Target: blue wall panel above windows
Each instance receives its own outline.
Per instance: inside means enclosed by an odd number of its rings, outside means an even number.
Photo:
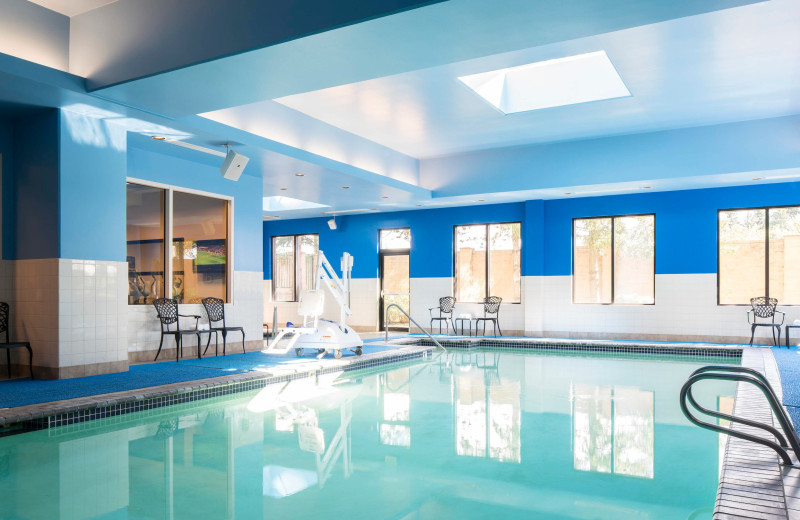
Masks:
[[[656,213],[656,274],[716,273],[717,267],[717,211],[721,209],[756,206],[800,204],[800,183],[780,183],[763,185],[664,192],[554,200],[545,202],[544,274],[550,276],[571,275],[572,218],[646,213]]]
[[[502,204],[360,215],[340,216],[336,218],[337,230],[333,231],[326,225],[331,216],[322,218],[264,222],[264,279],[271,279],[271,236],[318,233],[320,237],[320,247],[334,267],[339,268],[338,260],[345,251],[354,256],[353,278],[378,278],[378,234],[381,229],[400,228],[407,227],[411,229],[411,244],[410,275],[414,278],[437,277],[451,277],[453,273],[453,226],[498,222],[522,221],[526,212],[523,203]]]
[[[264,222],[264,279],[271,278],[271,236],[278,235],[316,233],[320,234],[320,247],[337,268],[342,251],[348,251],[355,256],[354,278],[375,278],[378,272],[378,230],[396,227],[411,227],[411,277],[453,277],[453,226],[458,225],[510,221],[522,221],[522,276],[567,276],[571,274],[572,236],[572,222],[573,218],[655,213],[656,217],[656,274],[715,273],[717,268],[717,210],[722,209],[761,206],[800,205],[800,182],[735,187],[578,198],[504,204],[337,217],[338,230],[330,231],[326,223],[329,218]]]

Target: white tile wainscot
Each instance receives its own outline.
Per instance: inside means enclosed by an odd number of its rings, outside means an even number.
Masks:
[[[245,330],[247,350],[259,350],[263,348],[262,321],[263,314],[262,281],[263,274],[259,272],[235,271],[233,282],[233,302],[225,304],[226,323],[230,326],[242,326]],[[161,338],[159,321],[156,316],[156,311],[152,305],[127,305],[128,313],[128,349],[126,353],[131,362],[146,362],[154,359]],[[201,316],[200,324],[208,323],[206,312],[202,304],[180,304],[180,314]],[[159,360],[175,359],[175,341],[173,337],[166,337]],[[240,352],[242,347],[239,333],[231,333],[228,337],[228,352]],[[196,341],[190,337],[184,345],[184,357],[196,355]],[[181,327],[194,327],[194,319],[181,318]],[[215,350],[212,343],[209,352]],[[220,355],[222,345],[220,335]]]

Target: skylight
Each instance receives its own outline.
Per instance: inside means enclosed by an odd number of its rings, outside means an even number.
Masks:
[[[506,114],[630,96],[629,92],[604,50],[590,53],[545,61],[466,76],[457,78],[493,106]]]
[[[318,208],[324,208],[329,207],[325,205],[293,198],[284,196],[272,196],[263,198],[263,210],[266,212],[273,212],[291,210],[311,209]]]

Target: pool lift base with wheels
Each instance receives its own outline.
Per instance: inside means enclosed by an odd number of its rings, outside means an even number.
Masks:
[[[363,341],[353,329],[346,325],[346,318],[353,315],[348,305],[353,257],[345,252],[341,259],[342,278],[338,276],[322,251],[319,251],[316,268],[315,290],[303,290],[299,296],[298,311],[303,317],[303,327],[288,326],[280,329],[274,341],[262,352],[266,353],[283,354],[294,348],[297,356],[303,355],[305,348],[316,348],[319,360],[331,351],[336,359],[342,358],[342,350],[350,350],[360,357],[362,353]],[[340,307],[340,322],[320,319],[324,309],[325,294],[321,289],[321,285],[327,288]],[[276,349],[279,342],[288,336],[288,344],[282,349]],[[314,322],[309,323],[310,317]]]

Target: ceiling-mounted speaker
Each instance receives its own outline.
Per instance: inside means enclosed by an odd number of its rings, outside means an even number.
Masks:
[[[235,181],[237,182],[249,160],[249,158],[232,150],[229,150],[223,163],[220,170],[224,178]]]

